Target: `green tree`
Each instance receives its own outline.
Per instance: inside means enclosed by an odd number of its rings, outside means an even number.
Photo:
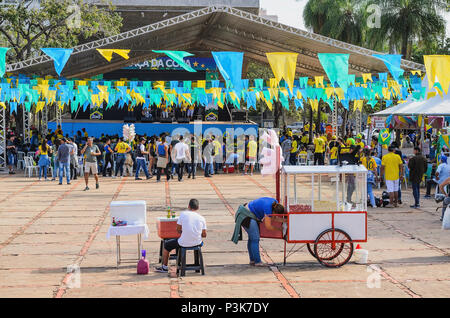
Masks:
[[[381,10],[381,23],[380,28],[373,28],[367,31],[367,37],[368,43],[376,44],[379,47],[381,43],[386,43],[387,38],[391,41],[390,46],[392,52],[392,48],[400,49],[401,53],[405,59],[411,59],[414,45],[417,44],[431,47],[434,40],[439,36],[445,33],[445,20],[441,14],[447,5],[445,0],[373,0],[368,3],[378,5]]]
[[[310,0],[306,5],[303,12],[303,16],[306,27],[310,28],[315,33],[357,45],[361,45],[363,41],[364,24],[363,26],[364,17],[363,6],[360,4],[365,2],[364,1],[352,0]]]
[[[56,47],[69,48],[85,42],[118,34],[122,25],[122,18],[118,13],[114,12],[115,8],[109,3],[104,2],[105,6],[100,8],[92,4],[85,3],[81,0],[61,0],[57,1],[41,0],[38,6],[34,0],[19,1],[16,5],[5,5],[0,7],[0,45],[12,48],[8,55],[8,63],[19,61],[43,54],[39,49],[43,47]]]

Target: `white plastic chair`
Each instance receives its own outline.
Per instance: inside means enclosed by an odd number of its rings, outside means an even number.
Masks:
[[[310,166],[314,165],[314,155],[312,153],[308,151],[307,156],[307,165]]]
[[[308,158],[307,154],[299,154],[298,159],[299,165],[304,166],[306,166],[308,163]]]
[[[24,162],[25,153],[21,151],[18,151],[17,154],[17,168],[20,169],[24,169],[25,167],[25,160]]]
[[[37,172],[36,173],[36,176],[38,176],[39,170],[38,166],[33,165],[33,161],[32,157],[27,157],[24,157],[25,166],[24,171],[24,175],[26,175],[28,171],[28,178],[29,178],[33,175],[33,171]]]

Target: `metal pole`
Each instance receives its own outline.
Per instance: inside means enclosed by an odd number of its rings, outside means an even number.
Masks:
[[[0,112],[0,126],[1,130],[0,135],[0,169],[5,169],[6,167],[6,162],[7,158],[6,151],[6,119],[5,108],[1,108],[3,109]]]
[[[23,139],[25,143],[30,143],[30,138],[31,140],[30,133],[30,112],[27,112],[24,105],[22,105],[23,113]]]
[[[281,200],[281,181],[280,162],[280,155],[281,153],[280,148],[278,145],[275,150],[276,152],[276,163],[277,167],[276,178],[276,199],[280,204]]]

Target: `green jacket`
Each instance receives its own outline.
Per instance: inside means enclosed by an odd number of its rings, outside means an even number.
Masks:
[[[241,205],[238,209],[237,213],[235,215],[235,226],[233,235],[231,239],[236,245],[240,239],[241,241],[242,239],[242,228],[241,230],[242,223],[245,219],[250,218],[259,221],[255,215],[247,208]]]

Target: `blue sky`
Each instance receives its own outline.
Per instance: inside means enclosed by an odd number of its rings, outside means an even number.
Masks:
[[[297,1],[293,0],[260,0],[260,4],[261,8],[267,9],[267,14],[278,15],[279,21],[281,23],[296,27],[301,29],[305,29],[303,20],[302,16],[303,8],[306,4],[308,0],[301,0]],[[450,37],[450,13],[446,13],[445,16],[447,23],[447,36]]]

